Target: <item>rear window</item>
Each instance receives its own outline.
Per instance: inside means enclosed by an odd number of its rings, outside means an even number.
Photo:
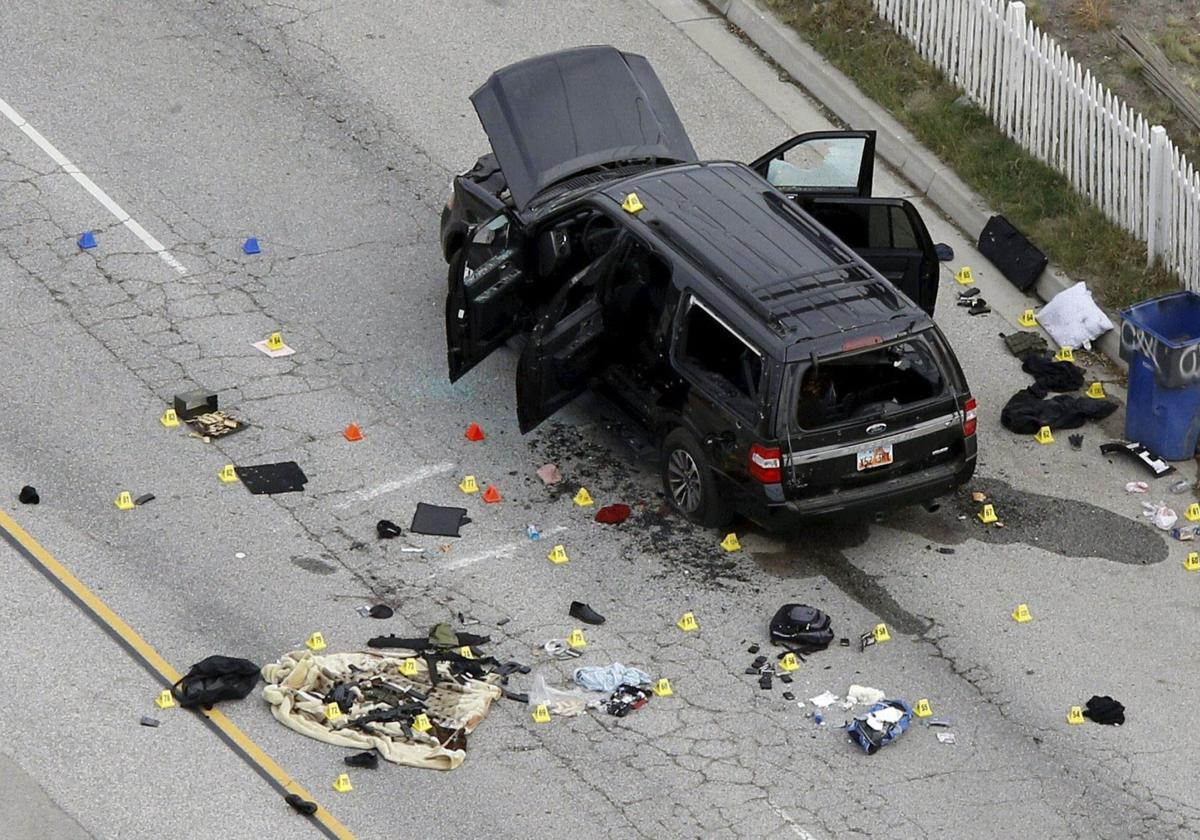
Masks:
[[[795,417],[800,427],[810,429],[842,422],[886,416],[902,408],[927,401],[943,394],[947,384],[935,350],[922,338],[913,338],[883,346],[817,361],[817,365],[805,364],[802,370]]]

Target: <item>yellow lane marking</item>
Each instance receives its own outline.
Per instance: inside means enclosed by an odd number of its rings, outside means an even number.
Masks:
[[[138,658],[144,666],[161,678],[169,688],[183,676],[174,668],[135,631],[8,515],[0,509],[0,531],[10,544],[85,609],[97,623]],[[314,798],[223,713],[215,708],[208,712],[197,710],[198,714],[257,772],[280,791],[296,794],[310,802]],[[318,810],[311,818],[326,835],[337,840],[355,840],[354,835],[326,809],[318,805]]]

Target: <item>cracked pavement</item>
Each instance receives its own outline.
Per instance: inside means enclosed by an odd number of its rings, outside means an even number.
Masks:
[[[828,125],[817,108],[699,7],[683,1],[488,0],[439,3],[80,2],[13,0],[0,13],[9,46],[0,57],[0,95],[116,200],[188,269],[178,276],[10,123],[0,121],[0,383],[8,405],[0,436],[3,507],[179,669],[214,652],[270,662],[320,629],[333,650],[355,648],[377,633],[415,634],[460,612],[477,618],[496,655],[544,668],[552,685],[567,686],[570,666],[537,658],[538,644],[571,631],[566,605],[583,599],[605,615],[578,664],[626,663],[671,680],[676,692],[622,719],[591,715],[535,726],[523,706],[502,700],[471,738],[466,764],[450,774],[394,767],[355,774],[352,794],[330,791],[343,752],[284,730],[255,695],[224,711],[358,836],[460,836],[487,822],[500,836],[900,838],[1184,838],[1200,834],[1200,802],[1190,782],[1195,606],[1183,550],[1138,521],[1143,498],[1123,492],[1136,468],[1100,457],[1093,444],[1120,434],[1122,413],[1086,430],[1085,450],[1037,446],[999,428],[999,406],[1028,381],[997,340],[1025,305],[954,229],[921,204],[936,238],[953,244],[959,262],[944,265],[939,317],[981,402],[979,487],[996,499],[1005,530],[978,525],[966,500],[780,537],[742,528],[743,552],[726,554],[715,536],[664,514],[656,471],[603,400],[585,396],[527,438],[515,429],[512,353],[499,352],[455,386],[446,381],[437,220],[449,180],[487,147],[466,97],[495,67],[572,44],[611,42],[650,57],[703,157],[752,158],[791,134]],[[139,728],[158,686],[7,546],[0,553],[12,594],[0,607],[9,634],[10,688],[0,701],[9,729],[0,775],[43,789],[29,804],[93,836],[308,837],[317,833],[193,718],[165,712],[160,729]],[[835,727],[850,715],[835,707],[822,727],[780,695],[844,694],[851,682],[930,702],[958,738],[944,746],[922,722],[878,755],[866,757]],[[810,656],[790,685],[763,692],[745,670],[775,608],[791,600],[820,605],[854,644]],[[221,405],[251,427],[208,446],[156,421],[173,394],[197,385],[220,391]],[[416,501],[466,505],[474,521],[447,552],[436,537],[375,541],[375,520],[407,522]],[[311,479],[304,493],[262,498],[216,480],[222,464],[297,460]],[[1066,709],[1104,693],[1128,705],[1125,727],[1067,726]],[[951,304],[954,266],[971,263],[996,314],[973,319]],[[599,526],[570,500],[576,486],[635,508],[625,526]],[[571,562],[556,568],[524,533],[529,522],[568,547]],[[505,502],[488,507],[456,490],[462,473],[499,486]],[[249,346],[278,328],[297,354],[272,360]],[[119,490],[156,493],[156,501],[126,514],[111,504]],[[894,640],[859,652],[856,637],[883,620]],[[396,607],[394,620],[362,620],[353,608],[377,600]],[[564,486],[546,489],[532,471],[551,459],[564,470]],[[24,836],[67,836],[57,821],[31,819]],[[876,193],[909,195],[911,188],[880,172]],[[24,482],[43,494],[37,509],[15,503]],[[1017,626],[1007,614],[1028,601],[1035,621]],[[685,609],[698,615],[698,634],[675,629]],[[489,433],[479,445],[462,439],[472,419]],[[351,446],[339,432],[357,421],[367,438]],[[100,247],[80,252],[74,238],[92,228]],[[258,236],[263,254],[241,253],[246,236]],[[37,722],[61,720],[54,739]]]

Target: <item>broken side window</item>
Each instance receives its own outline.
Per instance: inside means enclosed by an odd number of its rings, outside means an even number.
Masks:
[[[934,351],[923,339],[912,339],[852,354],[820,361],[815,365],[806,365],[802,373],[796,417],[801,428],[813,428],[854,419],[885,416],[898,408],[926,401],[943,393],[945,381]]]
[[[692,298],[685,317],[679,355],[681,361],[694,373],[700,376],[711,386],[737,402],[742,410],[751,409],[758,394],[763,365],[761,354],[719,320],[702,304]]]
[[[503,214],[499,214],[476,228],[467,248],[464,281],[469,288],[472,284],[476,273],[489,261],[501,256],[507,256],[510,225],[508,217]]]

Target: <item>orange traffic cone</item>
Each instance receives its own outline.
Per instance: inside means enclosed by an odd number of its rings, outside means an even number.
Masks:
[[[489,484],[482,495],[482,499],[487,503],[496,503],[502,500],[501,494],[499,492],[494,486]]]
[[[357,442],[363,440],[363,434],[359,426],[355,423],[350,423],[343,432],[345,439],[351,442]]]
[[[485,439],[485,435],[484,432],[478,423],[472,422],[468,427],[465,433],[465,437],[469,440],[475,442],[481,441]]]

